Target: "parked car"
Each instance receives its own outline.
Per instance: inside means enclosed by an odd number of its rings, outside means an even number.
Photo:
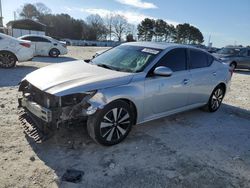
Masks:
[[[19,91],[23,93],[23,97],[19,99],[19,105],[31,116],[48,126],[59,125],[64,122],[73,122],[74,120],[83,119],[87,120],[87,129],[91,137],[98,143],[105,145],[113,145],[122,141],[129,133],[133,125],[149,121],[166,116],[195,108],[204,107],[210,112],[214,112],[218,110],[221,104],[225,94],[228,89],[232,74],[230,67],[214,58],[211,54],[193,47],[175,44],[146,42],[135,42],[133,43],[127,43],[111,49],[93,59],[88,63],[81,60],[73,62],[51,65],[28,74],[22,81],[19,87]]]
[[[237,68],[242,69],[250,69],[250,48],[245,48],[239,47],[241,48],[230,47],[226,47],[228,48],[224,48],[213,54],[222,61],[230,65],[232,68],[233,69]]]
[[[25,35],[21,37],[20,38],[20,39],[27,40],[32,42],[32,46],[35,52],[34,56],[44,56],[57,57],[60,55],[64,55],[68,53],[66,42],[61,42],[48,36],[36,35]]]
[[[15,66],[17,61],[20,62],[31,60],[33,57],[33,51],[31,48],[31,43],[28,41],[17,39],[7,35],[0,33],[0,67],[3,68],[11,68]]]

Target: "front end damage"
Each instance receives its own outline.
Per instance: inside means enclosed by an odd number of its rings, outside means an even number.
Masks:
[[[96,91],[92,91],[88,92],[78,93],[62,96],[58,96],[47,93],[37,88],[25,80],[20,83],[19,90],[22,94],[22,97],[18,99],[19,107],[22,111],[20,115],[22,121],[28,131],[34,134],[34,132],[44,132],[44,134],[64,124],[72,124],[76,122],[81,122],[88,119],[87,117],[95,113],[98,109],[102,109],[105,105],[105,101],[104,97],[99,95]],[[36,139],[40,141],[42,139]],[[28,128],[26,127],[29,123]],[[34,135],[37,137],[37,134]],[[38,130],[40,131],[33,131]]]

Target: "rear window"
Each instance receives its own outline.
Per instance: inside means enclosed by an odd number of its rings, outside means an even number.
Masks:
[[[210,66],[213,62],[214,61],[214,57],[202,51],[196,50],[191,49],[190,52],[190,68],[193,69],[206,67]]]
[[[24,40],[28,40],[34,42],[49,42],[50,44],[50,41],[46,39],[41,37],[30,36],[28,37],[21,38]]]

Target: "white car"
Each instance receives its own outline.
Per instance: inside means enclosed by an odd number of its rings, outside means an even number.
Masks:
[[[68,52],[66,44],[67,43],[61,42],[48,36],[36,35],[25,35],[19,38],[20,39],[31,41],[33,49],[34,49],[34,55],[37,56],[44,56],[57,57],[60,55],[64,55],[68,53]]]
[[[14,38],[10,36],[0,33],[0,67],[3,68],[10,68],[15,66],[17,61],[20,62],[31,60],[34,56],[34,52],[32,48],[31,47],[31,43],[32,42]]]

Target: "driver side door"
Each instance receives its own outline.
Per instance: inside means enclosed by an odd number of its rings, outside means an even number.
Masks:
[[[178,48],[170,51],[162,58],[159,61],[152,69],[148,74],[145,80],[144,86],[145,90],[144,105],[144,114],[145,120],[153,119],[166,113],[177,110],[186,106],[188,101],[188,95],[190,91],[190,74],[187,68],[187,49],[183,48]],[[165,66],[169,68],[174,72],[170,77],[158,76],[153,74],[154,69],[160,66]]]

